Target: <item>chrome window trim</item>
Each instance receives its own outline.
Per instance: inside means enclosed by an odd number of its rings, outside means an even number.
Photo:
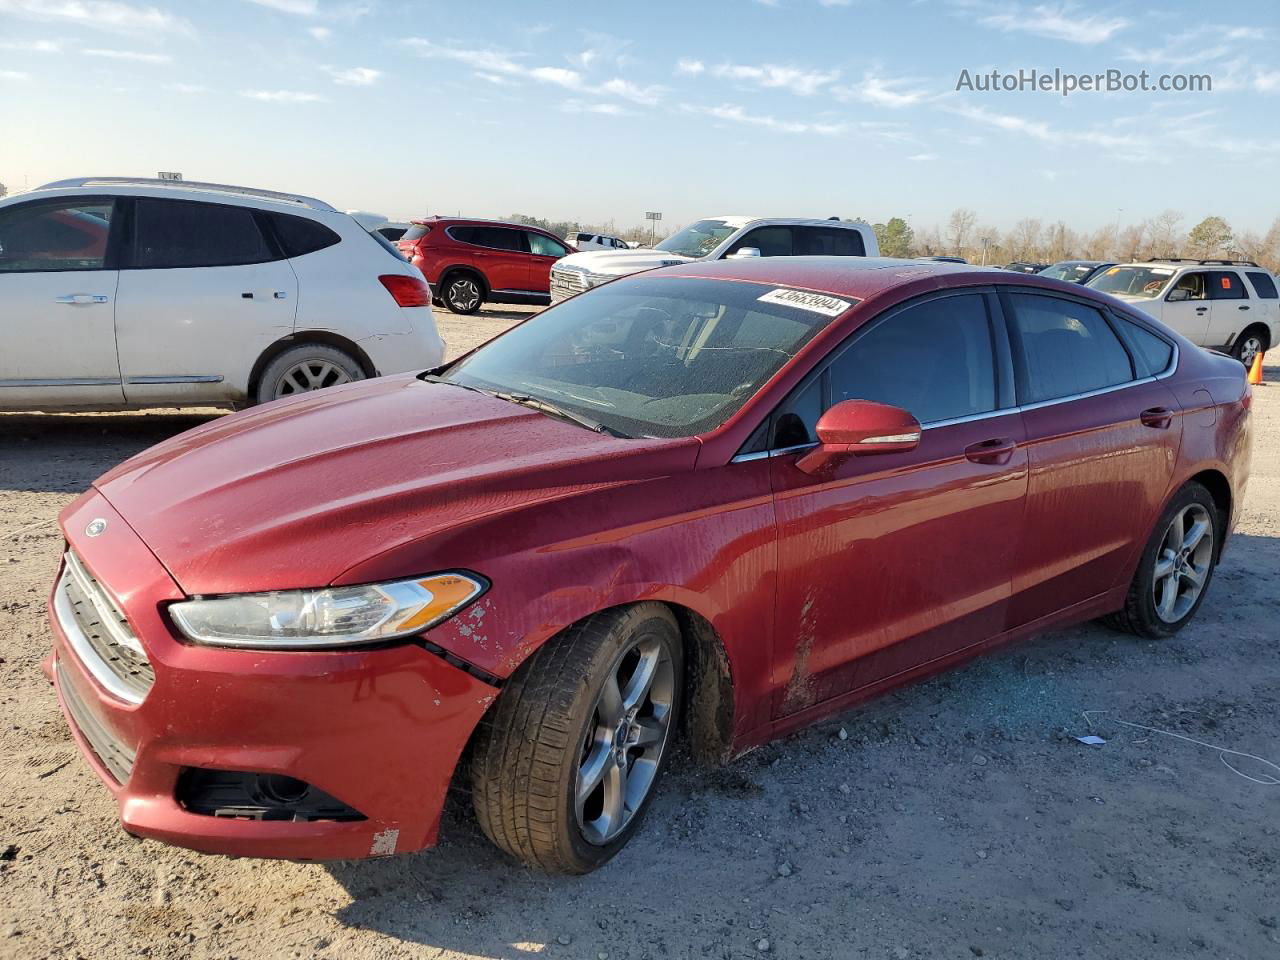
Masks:
[[[1179,345],[1171,341],[1172,353],[1170,363],[1161,373],[1078,394],[1004,408],[983,413],[920,424],[922,431],[926,431],[959,424],[980,421],[1038,409],[1072,401],[1090,398],[1165,379],[1176,371],[1180,356]],[[738,455],[731,459],[730,464],[784,455],[814,448],[819,445],[816,441],[804,444]]]
[[[74,576],[69,563],[64,569],[54,593],[54,610],[58,623],[72,650],[79,661],[102,687],[115,698],[131,704],[140,704],[145,697],[130,689],[110,670],[90,644],[77,622],[64,588],[65,579]]]
[[[139,385],[154,384],[212,383],[218,383],[223,381],[224,377],[220,375],[159,375],[157,376],[144,376],[130,377],[126,380],[126,384],[135,384]]]

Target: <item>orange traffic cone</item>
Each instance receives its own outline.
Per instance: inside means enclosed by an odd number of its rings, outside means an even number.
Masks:
[[[1251,385],[1263,385],[1263,363],[1264,355],[1263,351],[1258,351],[1255,355],[1248,377],[1248,383]]]

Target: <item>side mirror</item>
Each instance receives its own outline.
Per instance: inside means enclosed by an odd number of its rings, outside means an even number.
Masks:
[[[761,250],[757,247],[742,247],[728,255],[727,259],[734,259],[757,258],[762,256]]]
[[[1188,301],[1191,297],[1191,291],[1185,288],[1176,288],[1168,294],[1166,299],[1171,302],[1182,301]]]
[[[830,472],[837,465],[852,456],[909,451],[917,447],[921,437],[921,426],[915,417],[901,408],[865,400],[846,400],[832,406],[820,418],[816,426],[820,445],[802,456],[796,463],[797,468],[812,475],[819,476]]]

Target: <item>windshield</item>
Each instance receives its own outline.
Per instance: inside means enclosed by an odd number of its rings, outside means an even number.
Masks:
[[[1173,269],[1141,266],[1116,266],[1107,269],[1088,282],[1086,286],[1108,293],[1119,295],[1150,299],[1158,296],[1174,273]]]
[[[611,431],[629,436],[686,437],[718,427],[740,408],[814,336],[854,302],[756,284],[687,278],[631,278],[616,281],[564,302],[514,328],[448,369],[440,378],[473,388],[537,398],[599,422]]]
[[[654,247],[654,249],[692,258],[700,258],[707,255],[741,227],[724,220],[709,219],[699,221],[668,237]]]
[[[1040,275],[1070,282],[1078,282],[1095,268],[1093,264],[1074,263],[1063,263],[1054,265],[1040,271]]]

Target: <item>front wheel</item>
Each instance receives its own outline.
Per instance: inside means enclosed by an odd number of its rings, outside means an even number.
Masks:
[[[1192,619],[1205,597],[1214,572],[1223,521],[1209,492],[1198,483],[1189,483],[1178,492],[1162,515],[1145,549],[1126,598],[1125,608],[1106,619],[1111,626],[1148,638],[1157,639],[1172,636]]]
[[[584,874],[606,863],[624,846],[637,829],[664,767],[678,714],[683,672],[683,648],[676,620],[666,605],[649,602],[596,614],[552,638],[511,679],[477,731],[471,766],[473,803],[481,828],[496,845],[532,866],[551,872]]]

